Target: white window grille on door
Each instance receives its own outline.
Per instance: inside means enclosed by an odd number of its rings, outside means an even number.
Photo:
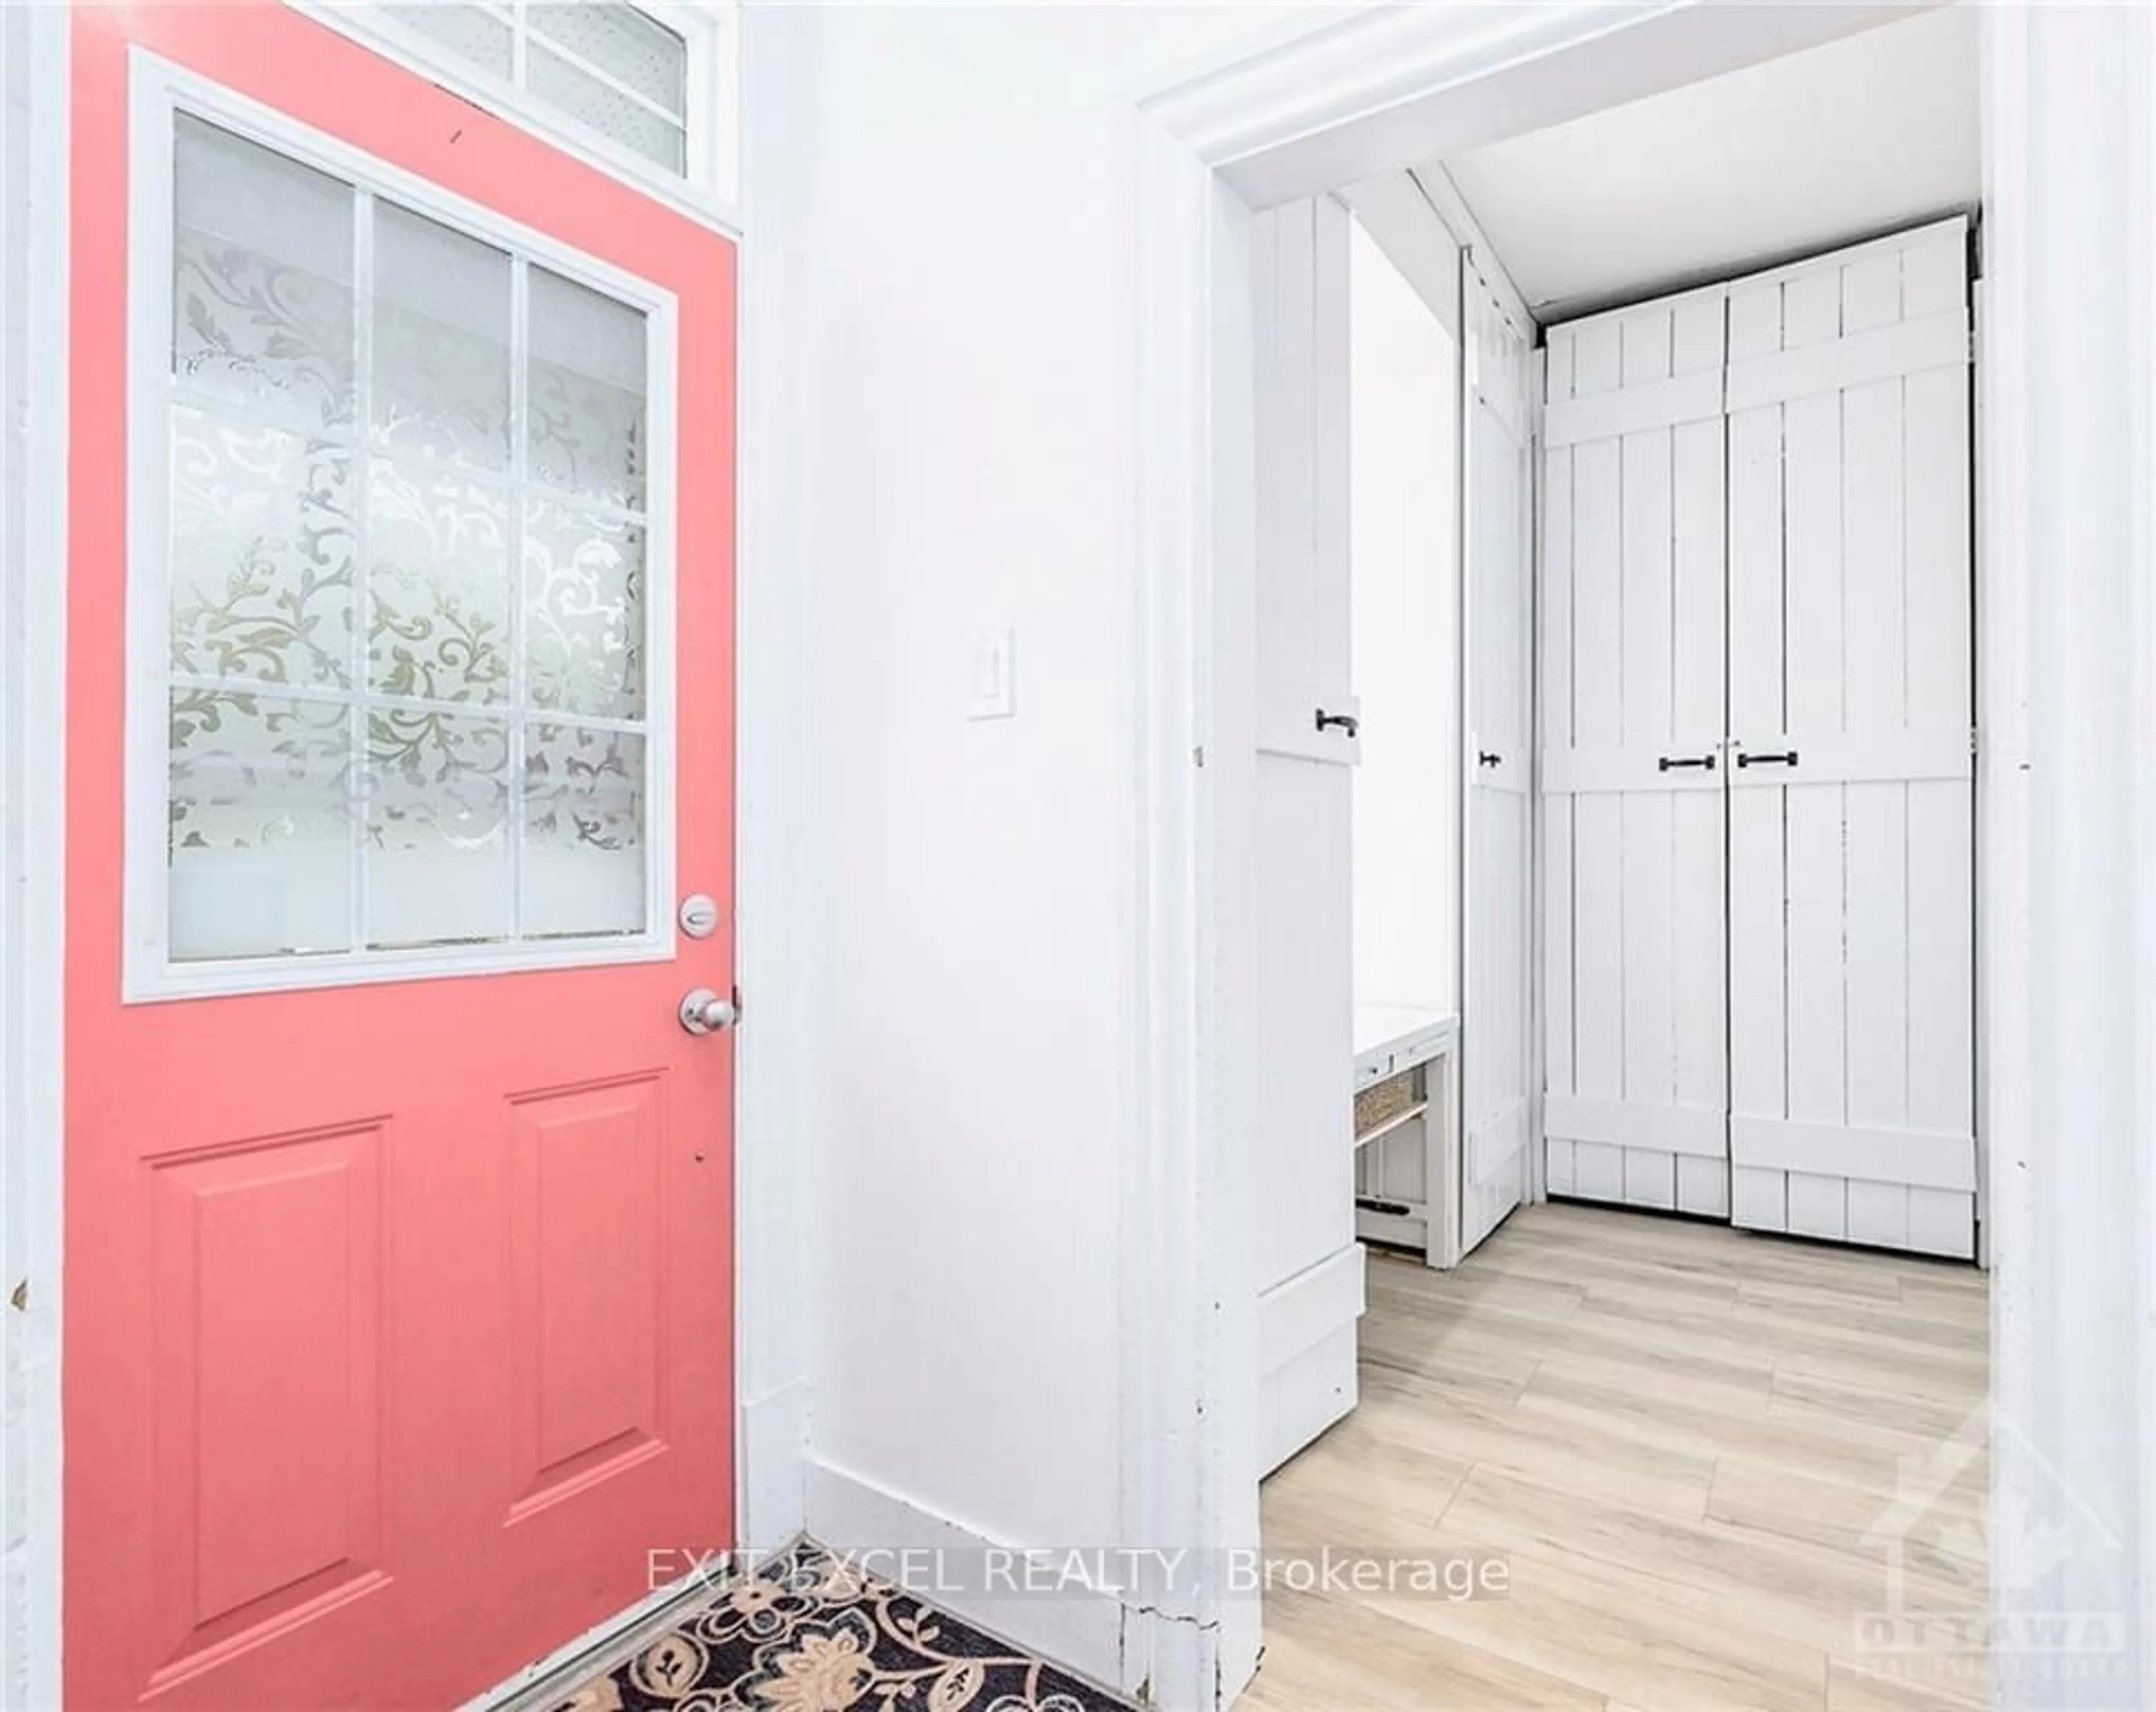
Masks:
[[[670,951],[671,298],[270,115],[180,95],[177,71],[139,91],[133,265],[145,283],[131,352],[129,997],[154,997],[655,956]]]

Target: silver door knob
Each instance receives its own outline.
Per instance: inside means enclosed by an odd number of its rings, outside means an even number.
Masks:
[[[740,1018],[737,1007],[731,999],[721,997],[710,988],[700,987],[684,996],[679,1008],[679,1019],[685,1030],[695,1035],[705,1035],[734,1027]]]

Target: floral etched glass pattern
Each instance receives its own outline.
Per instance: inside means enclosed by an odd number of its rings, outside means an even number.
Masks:
[[[633,509],[644,504],[647,459],[645,318],[639,310],[536,265],[530,274],[529,455],[534,479],[586,498]]]
[[[542,723],[532,725],[527,736],[523,792],[524,846],[520,905],[526,931],[542,936],[634,933],[643,930],[647,913],[644,852],[645,740],[634,732]]]
[[[530,698],[535,706],[624,718],[636,718],[643,713],[644,582],[644,531],[640,525],[603,514],[584,511],[548,500],[532,500],[526,504],[525,531],[525,645]]]
[[[184,115],[177,120],[172,372],[192,392],[254,409],[302,428],[336,428],[352,422],[354,392],[354,192],[351,187],[221,129]]]
[[[346,685],[350,679],[355,594],[352,454],[346,447],[275,428],[254,426],[176,404],[172,410],[171,659],[175,670],[203,676],[312,685]]]
[[[375,947],[496,942],[510,935],[513,926],[510,888],[508,804],[510,727],[499,721],[384,704],[368,713],[367,944]]]
[[[511,258],[501,250],[385,201],[376,206],[371,416],[377,440],[401,453],[457,459],[495,471],[509,463]]]
[[[168,848],[171,955],[178,959],[319,954],[349,949],[352,749],[348,706],[238,689],[175,689],[168,699]]]
[[[445,701],[500,700],[510,695],[510,531],[507,504],[501,490],[449,471],[438,472],[373,459],[368,490],[368,679],[372,688],[388,695]]]
[[[652,865],[665,832],[647,828],[654,677],[647,625],[652,564],[647,311],[546,267],[512,243],[455,227],[184,115],[176,120],[173,345],[158,422],[168,435],[163,673],[167,962],[311,958],[363,962],[384,954],[650,935],[657,926]]]

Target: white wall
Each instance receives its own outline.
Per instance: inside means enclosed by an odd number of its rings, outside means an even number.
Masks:
[[[1358,1002],[1452,1009],[1457,1002],[1457,554],[1455,475],[1457,346],[1412,286],[1358,221],[1350,248],[1351,575],[1353,682],[1362,705],[1361,761],[1354,783],[1354,985]]]
[[[1124,745],[1115,693],[1129,602],[1130,276],[1127,95],[1226,33],[1267,22],[1231,9],[886,7],[755,9],[754,31],[784,34],[789,100],[747,146],[790,160],[784,286],[744,336],[795,356],[743,436],[787,464],[770,478],[793,495],[787,571],[806,585],[802,736],[814,818],[797,857],[814,929],[796,949],[817,966],[815,1065],[797,1140],[814,1156],[808,1238],[814,1325],[809,1526],[830,1535],[893,1526],[876,1494],[1007,1543],[1063,1544],[1114,1540],[1120,1499],[1117,1248]],[[1016,717],[976,723],[964,719],[968,632],[1008,624],[1016,631]]]

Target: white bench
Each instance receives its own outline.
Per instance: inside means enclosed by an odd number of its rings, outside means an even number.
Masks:
[[[1431,1267],[1450,1267],[1456,1260],[1459,1239],[1454,1137],[1456,1122],[1458,1050],[1461,1029],[1458,1014],[1393,1005],[1359,1004],[1356,1007],[1354,1081],[1359,1117],[1366,1105],[1376,1107],[1370,1121],[1356,1125],[1356,1233],[1359,1239],[1419,1249]],[[1365,1101],[1364,1095],[1386,1087],[1394,1089],[1393,1099]]]

